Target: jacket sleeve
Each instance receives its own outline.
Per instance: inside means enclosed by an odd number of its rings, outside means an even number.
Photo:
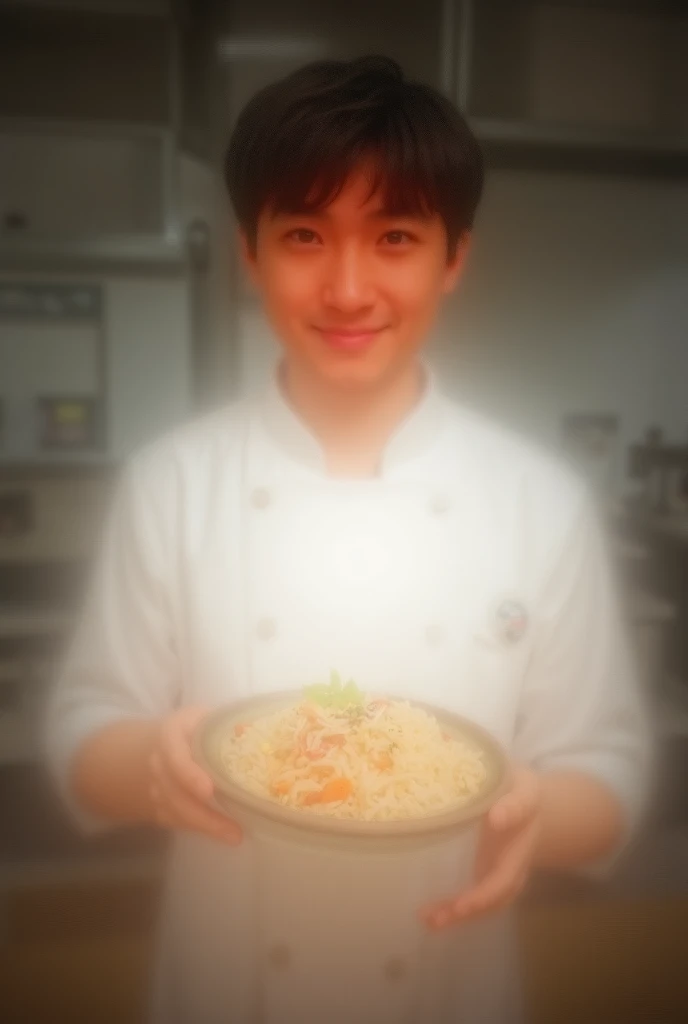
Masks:
[[[515,746],[516,756],[541,771],[578,770],[598,778],[615,793],[626,812],[626,836],[622,848],[637,826],[648,798],[651,775],[651,743],[648,712],[614,576],[599,523],[593,509],[582,500],[545,577],[536,612],[536,638],[522,696]],[[618,858],[619,849],[603,863],[589,866],[592,872],[603,871]]]
[[[108,520],[81,618],[70,646],[60,668],[48,704],[45,735],[48,763],[60,792],[78,823],[87,831],[105,830],[110,823],[95,818],[78,805],[70,787],[70,770],[73,757],[86,738],[108,724],[127,718],[159,717],[174,708],[179,690],[179,670],[173,631],[173,558],[170,502],[166,502],[160,481],[134,463],[129,467],[119,487]]]

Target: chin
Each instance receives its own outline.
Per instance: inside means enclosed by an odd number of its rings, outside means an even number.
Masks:
[[[393,375],[393,368],[386,365],[382,366],[365,360],[336,360],[316,367],[317,377],[328,387],[336,390],[353,392],[369,390],[378,386]]]
[[[351,355],[319,350],[310,352],[312,371],[323,384],[333,389],[345,391],[368,390],[377,387],[394,378],[405,364],[395,347],[380,339],[379,343],[373,346],[366,352],[355,355]]]

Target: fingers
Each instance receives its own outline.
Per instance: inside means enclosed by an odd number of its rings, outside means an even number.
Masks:
[[[476,856],[476,882],[468,889],[454,898],[425,909],[421,914],[430,928],[438,929],[499,910],[513,902],[523,889],[528,879],[539,830],[541,794],[539,776],[529,768],[517,766],[512,771],[510,790],[496,802],[483,821]]]
[[[206,713],[204,709],[188,708],[172,714],[162,723],[156,747],[150,757],[150,795],[154,818],[161,825],[199,832],[235,845],[242,840],[240,827],[209,805],[213,794],[213,781],[196,763],[192,755],[191,741],[194,731]]]
[[[201,709],[185,709],[184,711],[172,716],[164,723],[161,736],[160,753],[166,769],[172,774],[179,785],[192,797],[207,802],[211,799],[213,792],[213,783],[209,776],[196,764],[191,751],[190,740],[194,730],[204,713]]]
[[[150,787],[156,821],[163,826],[181,828],[202,833],[214,838],[236,845],[241,841],[241,831],[238,825],[220,813],[202,803],[177,784],[175,779],[164,771],[161,763],[155,774]]]
[[[513,772],[511,789],[494,804],[489,813],[489,824],[492,828],[501,832],[523,825],[536,814],[539,804],[539,784],[536,774],[526,769],[517,768]]]
[[[488,874],[479,882],[453,899],[439,904],[429,909],[424,916],[429,927],[439,929],[502,909],[514,901],[525,886],[529,873],[532,838],[530,831],[524,829],[504,850],[498,862]]]

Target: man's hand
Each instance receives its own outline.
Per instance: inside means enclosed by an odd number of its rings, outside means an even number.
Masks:
[[[513,770],[511,789],[495,803],[482,823],[476,856],[474,884],[456,896],[423,910],[423,916],[430,928],[439,929],[501,909],[513,902],[525,886],[532,868],[540,832],[540,816],[542,801],[542,785],[538,774],[527,768],[518,767]]]
[[[210,805],[213,793],[213,781],[194,761],[191,750],[191,740],[194,732],[206,712],[199,708],[185,708],[169,715],[161,721],[149,760],[150,774],[149,792],[152,804],[152,815],[159,824],[166,827],[199,832],[235,846],[242,840],[240,827]]]

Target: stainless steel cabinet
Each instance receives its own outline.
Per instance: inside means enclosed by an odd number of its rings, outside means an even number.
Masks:
[[[460,0],[456,5],[464,32],[458,58],[460,68],[458,98],[483,139],[492,143],[554,147],[603,152],[620,151],[669,158],[688,154],[688,5],[652,0]]]

